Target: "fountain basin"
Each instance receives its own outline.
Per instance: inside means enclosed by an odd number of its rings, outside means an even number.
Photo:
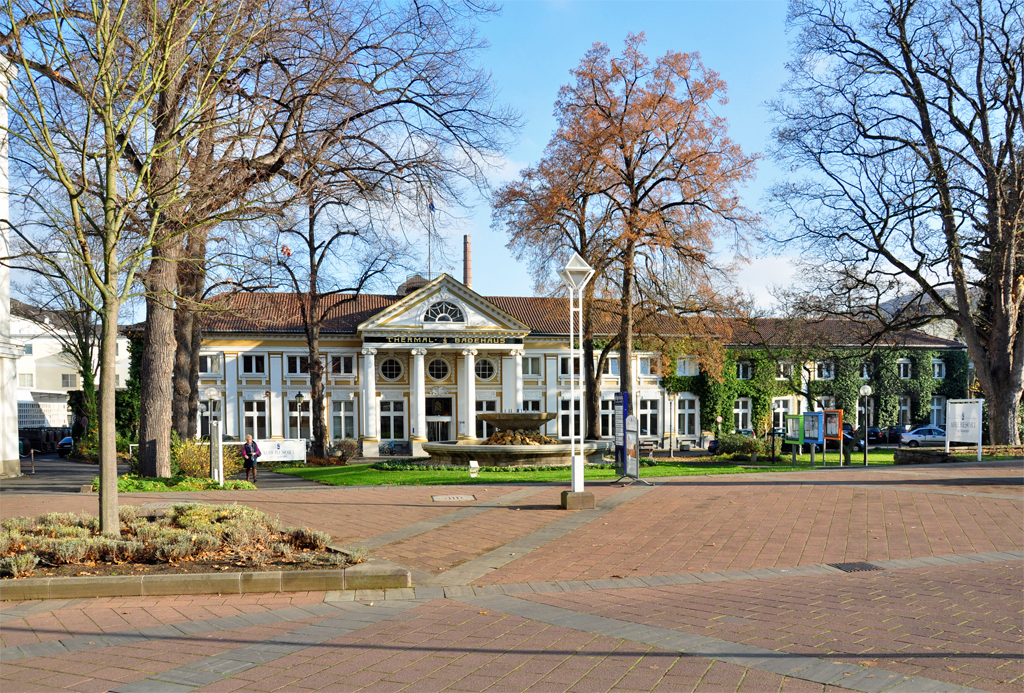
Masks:
[[[482,445],[451,442],[433,442],[422,444],[423,451],[430,455],[430,461],[421,463],[427,465],[444,465],[469,467],[470,460],[476,461],[480,467],[543,466],[567,466],[571,464],[571,446],[567,444],[541,445]],[[590,441],[583,445],[584,456],[588,462],[600,463],[605,452],[613,449],[613,443],[602,441]]]
[[[475,418],[488,422],[500,431],[513,430],[539,431],[540,426],[553,419],[558,415],[554,412],[502,412],[500,413],[478,413]]]

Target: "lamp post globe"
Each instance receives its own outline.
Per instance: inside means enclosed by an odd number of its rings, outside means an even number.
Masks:
[[[868,466],[868,399],[874,391],[870,385],[864,384],[859,390],[860,395],[865,398],[863,410],[864,414],[863,428],[864,430],[864,467]]]

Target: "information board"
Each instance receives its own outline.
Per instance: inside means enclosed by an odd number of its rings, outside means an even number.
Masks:
[[[947,404],[946,431],[947,440],[953,442],[963,442],[976,444],[981,440],[982,430],[982,413],[983,399],[976,399],[972,400],[948,400]]]
[[[828,440],[841,440],[843,436],[843,410],[832,410],[826,409],[824,412],[824,437]]]
[[[801,415],[785,415],[785,435],[784,442],[791,444],[803,444],[803,424]]]
[[[631,415],[626,418],[624,428],[625,433],[624,460],[624,467],[621,476],[639,479],[639,432],[638,419]]]
[[[823,412],[808,412],[803,415],[803,442],[808,443],[816,443],[820,444],[824,442],[824,429]]]
[[[265,440],[257,441],[261,454],[259,461],[260,463],[274,461],[298,461],[305,462],[306,458],[306,444],[305,440],[281,440],[269,441]]]

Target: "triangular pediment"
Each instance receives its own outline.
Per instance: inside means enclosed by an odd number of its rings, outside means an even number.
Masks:
[[[530,333],[530,328],[448,275],[443,274],[359,325],[358,332],[365,336],[428,335],[453,334],[470,334],[515,337],[522,337]]]

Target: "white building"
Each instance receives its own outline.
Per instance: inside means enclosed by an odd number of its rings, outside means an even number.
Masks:
[[[67,392],[82,389],[81,377],[76,363],[65,351],[60,337],[68,332],[55,329],[51,322],[60,315],[39,310],[14,300],[11,322],[11,340],[18,352],[17,365],[18,428],[63,427],[71,424]],[[119,337],[117,344],[117,365],[114,377],[116,388],[124,387],[129,371],[128,337]],[[96,380],[97,389],[102,372]]]

